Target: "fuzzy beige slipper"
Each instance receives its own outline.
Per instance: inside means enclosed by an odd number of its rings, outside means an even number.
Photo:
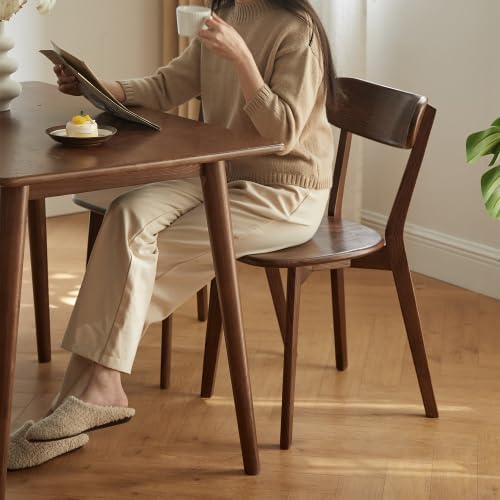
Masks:
[[[79,399],[74,396],[70,396],[48,416],[37,422],[30,428],[26,436],[29,441],[39,442],[42,441],[50,441],[75,436],[82,433],[92,431],[101,428],[117,425],[128,422],[135,414],[134,408],[111,406],[105,406],[90,404]]]
[[[7,466],[8,470],[18,470],[36,466],[44,463],[54,458],[75,450],[83,446],[88,443],[89,439],[88,435],[82,434],[75,437],[42,443],[37,443],[31,442],[26,439],[26,434],[35,423],[30,420],[12,434],[10,438],[8,453],[8,462]]]

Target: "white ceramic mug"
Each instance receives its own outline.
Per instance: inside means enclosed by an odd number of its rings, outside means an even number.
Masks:
[[[191,37],[197,36],[201,29],[203,29],[205,20],[211,16],[211,9],[201,6],[187,5],[185,6],[178,6],[176,10],[177,20],[178,34],[182,36]]]

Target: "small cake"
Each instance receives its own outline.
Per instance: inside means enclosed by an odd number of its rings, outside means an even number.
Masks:
[[[95,120],[92,119],[88,114],[86,115],[82,112],[78,115],[72,117],[71,121],[67,122],[66,127],[67,135],[70,137],[85,138],[94,137],[98,137],[98,126]]]

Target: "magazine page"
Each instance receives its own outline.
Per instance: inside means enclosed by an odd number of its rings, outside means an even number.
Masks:
[[[112,100],[110,99],[94,86],[82,75],[78,73],[76,76],[80,83],[83,94],[90,102],[100,109],[102,109],[119,118],[144,125],[160,131],[160,127],[156,124],[137,114],[131,111],[116,100]]]
[[[56,45],[52,40],[51,43],[54,49],[54,50],[63,60],[80,74],[84,76],[88,81],[102,93],[110,99],[114,101],[118,104],[121,104],[116,99],[106,88],[102,86],[98,78],[94,74],[88,66],[82,61],[75,56]]]
[[[79,81],[83,95],[95,106],[119,118],[136,123],[148,126],[156,130],[161,130],[158,125],[131,111],[121,103],[106,89],[102,86],[97,78],[85,63],[63,50],[58,48],[58,50],[41,50],[39,51],[55,64],[63,64],[74,74]],[[67,54],[72,57],[67,59],[63,54]],[[86,77],[90,75],[91,81]]]

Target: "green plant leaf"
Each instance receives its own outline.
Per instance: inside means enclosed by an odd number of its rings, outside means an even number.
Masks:
[[[482,175],[481,182],[481,188],[486,208],[489,214],[496,219],[500,219],[500,165],[497,165]]]
[[[500,126],[500,117],[496,119],[491,125],[492,127],[496,126]]]
[[[493,166],[496,162],[498,158],[500,155],[500,146],[498,149],[497,147],[493,153],[492,151],[493,156],[491,161],[490,162],[488,166]]]
[[[466,152],[467,160],[470,164],[483,156],[495,153],[500,146],[500,126],[495,126],[483,131],[474,133],[468,136],[466,143]]]

